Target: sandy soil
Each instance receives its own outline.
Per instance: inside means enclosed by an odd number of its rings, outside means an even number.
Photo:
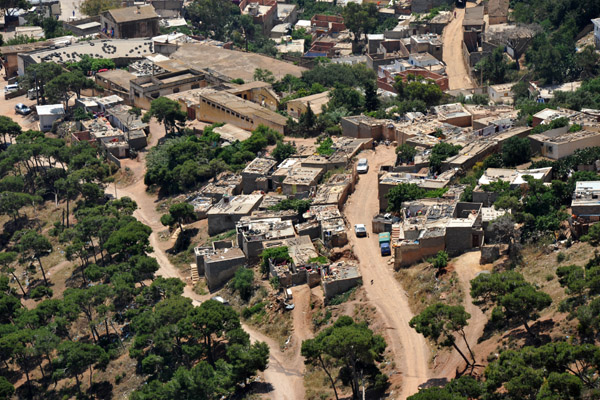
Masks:
[[[484,265],[480,265],[479,261],[481,255],[481,251],[473,251],[464,254],[456,258],[450,263],[449,267],[455,271],[457,275],[462,289],[465,294],[464,303],[465,310],[471,315],[465,330],[469,346],[474,350],[476,361],[481,364],[486,364],[485,360],[487,353],[478,354],[475,348],[477,341],[482,335],[487,321],[487,317],[478,306],[474,305],[470,293],[470,281],[475,278],[480,271],[493,269],[491,264]],[[461,356],[456,351],[452,350],[448,353],[444,354],[436,359],[436,374],[438,378],[446,377],[449,380],[455,377],[457,370],[461,371],[465,368],[465,363]],[[468,352],[461,338],[457,342],[458,345],[468,358]]]
[[[446,73],[449,77],[449,90],[475,87],[469,76],[463,57],[462,46],[463,35],[462,26],[465,13],[465,8],[455,8],[456,18],[452,19],[450,23],[444,28],[442,40],[443,40],[443,60],[446,64]],[[467,7],[475,6],[474,3],[467,2]]]
[[[364,222],[369,233],[368,238],[356,238],[352,232],[349,236],[354,252],[359,259],[364,285],[368,298],[376,307],[388,329],[386,340],[393,353],[395,362],[402,374],[402,389],[398,398],[404,399],[418,391],[419,386],[428,380],[431,375],[428,364],[430,353],[424,338],[407,324],[412,316],[404,290],[394,277],[393,266],[388,264],[389,257],[383,258],[380,254],[377,238],[372,232],[370,220],[378,211],[377,171],[381,165],[394,163],[395,155],[393,148],[378,147],[376,151],[368,151],[363,153],[368,160],[370,168],[368,174],[361,175],[355,191],[346,204],[345,214],[351,225]]]

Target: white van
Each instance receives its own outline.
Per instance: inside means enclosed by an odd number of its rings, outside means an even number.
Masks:
[[[10,84],[6,86],[5,86],[4,90],[5,94],[7,93],[11,93],[19,90],[19,85],[17,84]]]

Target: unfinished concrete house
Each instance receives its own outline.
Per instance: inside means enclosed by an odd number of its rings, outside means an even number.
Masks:
[[[402,211],[403,221],[398,232],[399,236],[393,244],[395,260],[393,265],[397,268],[409,266],[425,258],[433,256],[439,251],[445,250],[452,257],[472,248],[479,248],[483,243],[484,235],[482,224],[481,204],[460,202],[453,200],[431,199],[423,199],[418,201],[405,203]]]
[[[359,267],[357,265],[343,261],[339,261],[322,268],[322,278],[321,280],[325,299],[329,300],[339,294],[343,293],[352,288],[361,284],[362,280]]]
[[[341,211],[349,195],[349,194],[353,192],[356,179],[356,175],[350,174],[335,174],[326,182],[318,187],[312,202],[312,205],[336,205]]]
[[[287,175],[282,183],[282,189],[284,194],[288,195],[294,195],[298,193],[310,192],[316,188],[320,178],[323,174],[324,170],[320,168],[314,168],[299,166],[301,167],[296,167],[289,170]]]
[[[298,237],[269,241],[263,243],[265,249],[287,246],[289,255],[292,260],[291,262],[280,263],[276,264],[270,261],[270,275],[278,278],[281,285],[285,287],[300,284],[307,284],[311,287],[318,285],[321,279],[320,266],[310,261],[319,256],[309,236],[300,236]]]
[[[239,247],[243,250],[248,260],[257,260],[263,250],[263,243],[267,241],[289,238],[295,236],[295,231],[291,220],[287,220],[283,221],[279,218],[251,219],[244,216],[236,226]]]
[[[257,190],[266,192],[272,189],[271,175],[274,171],[277,164],[276,160],[269,158],[256,158],[251,162],[249,163],[242,173],[242,192],[245,194],[249,194]]]
[[[252,195],[241,195],[230,198],[225,196],[219,203],[214,205],[207,213],[208,221],[208,233],[212,236],[226,231],[235,229],[237,223],[242,217],[250,215],[253,211],[257,209],[262,199],[262,195],[258,194]]]
[[[207,285],[210,290],[213,290],[223,285],[231,279],[237,270],[246,264],[246,259],[242,250],[236,247],[228,248],[215,250],[212,254],[208,254],[204,256],[204,272]]]
[[[309,212],[307,213],[310,218],[313,219],[320,224],[320,238],[326,246],[330,248],[335,247],[341,247],[348,243],[348,240],[345,221],[337,205],[332,205],[328,206],[311,206]]]

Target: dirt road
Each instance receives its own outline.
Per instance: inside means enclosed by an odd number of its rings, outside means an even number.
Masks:
[[[428,364],[430,353],[424,338],[407,324],[412,317],[405,292],[394,277],[393,267],[387,264],[389,257],[381,257],[376,236],[372,233],[371,222],[372,217],[377,213],[379,206],[377,184],[377,172],[381,164],[392,164],[395,158],[394,149],[381,146],[375,151],[362,152],[361,157],[366,157],[369,162],[369,172],[365,175],[361,175],[355,191],[346,204],[345,213],[351,225],[362,223],[366,225],[370,236],[366,238],[356,238],[353,232],[349,235],[355,253],[359,260],[365,289],[369,300],[376,306],[379,313],[387,326],[386,340],[394,355],[394,360],[403,377],[402,389],[399,398],[404,399],[418,391],[419,385],[427,381],[430,376]]]
[[[455,8],[456,18],[452,19],[450,23],[444,28],[442,40],[443,40],[443,60],[446,64],[446,72],[449,82],[449,90],[476,87],[471,80],[464,61],[462,47],[463,34],[462,25],[465,13],[465,8]],[[467,3],[467,8],[475,4]]]
[[[473,304],[472,298],[470,294],[470,281],[476,277],[477,273],[484,270],[491,270],[492,265],[479,265],[481,251],[470,251],[452,260],[451,264],[458,277],[461,288],[465,296],[463,304],[466,310],[471,316],[465,329],[467,340],[472,349],[483,333],[487,318],[480,308]],[[455,377],[457,369],[462,371],[466,363],[456,351],[451,351],[446,358],[438,360],[443,367],[438,373],[439,377],[445,377],[449,380]],[[482,363],[484,355],[475,353],[477,362]],[[464,351],[469,356],[461,339],[456,342]]]

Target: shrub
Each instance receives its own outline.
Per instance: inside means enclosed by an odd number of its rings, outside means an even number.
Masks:
[[[448,254],[444,251],[439,251],[436,255],[432,262],[433,267],[439,270],[439,269],[443,269],[447,266],[448,262]]]
[[[249,300],[252,294],[253,290],[253,286],[254,274],[251,269],[243,268],[239,268],[236,272],[232,281],[232,286],[233,290],[238,291],[242,300],[247,301]]]

